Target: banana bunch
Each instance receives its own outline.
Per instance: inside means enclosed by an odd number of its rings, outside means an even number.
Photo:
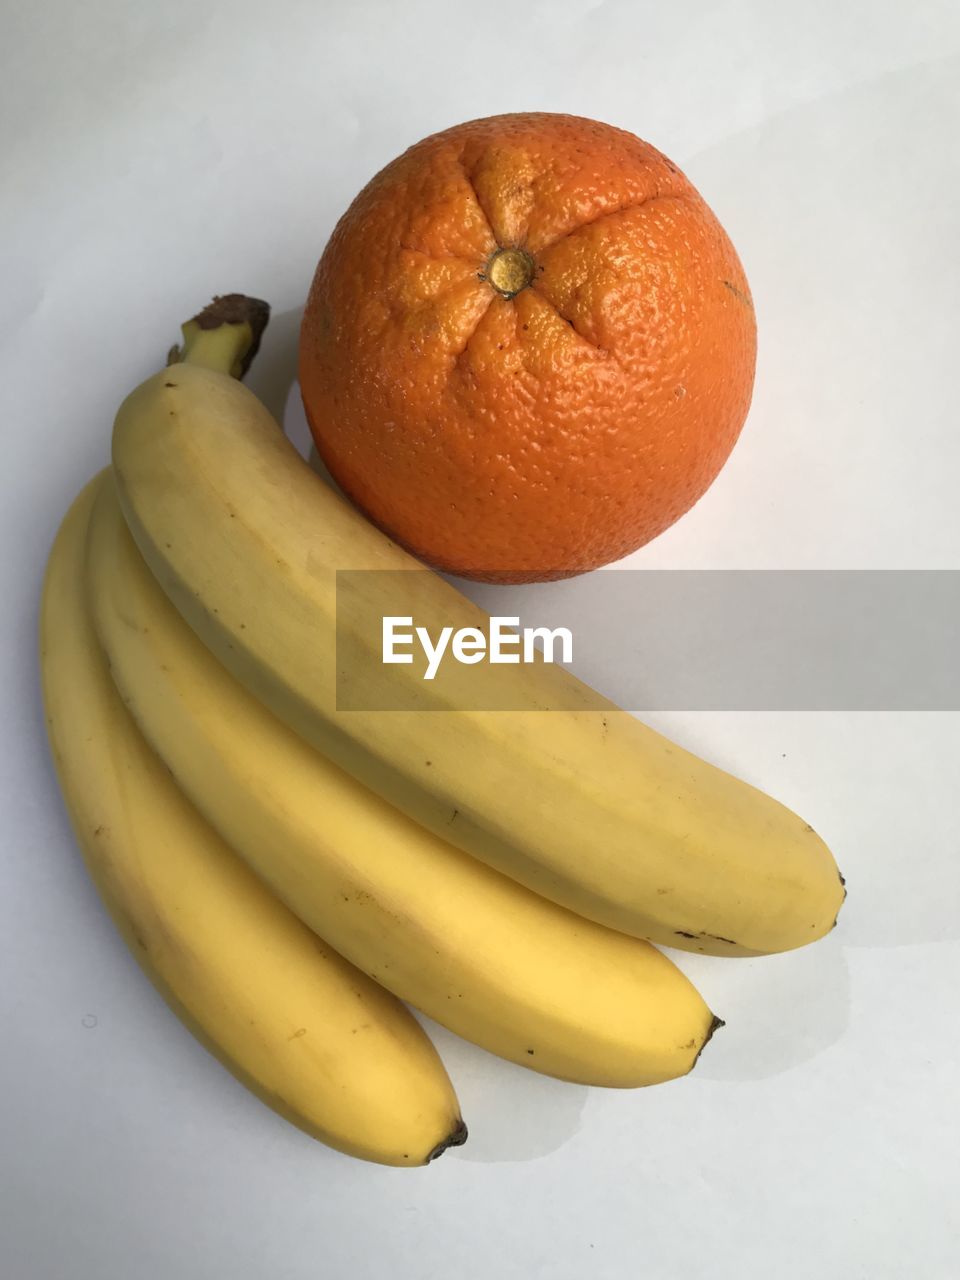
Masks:
[[[231,294],[184,326],[184,348],[123,402],[113,430],[113,467],[89,485],[66,517],[50,557],[41,620],[42,665],[50,738],[66,802],[92,874],[134,954],[190,1027],[234,1072],[280,1113],[337,1149],[392,1165],[421,1164],[467,1136],[452,1087],[432,1046],[402,1001],[491,1052],[544,1074],[594,1085],[634,1088],[688,1073],[719,1022],[689,981],[651,942],[720,955],[768,954],[812,942],[833,927],[845,890],[832,856],[810,826],[772,799],[682,750],[612,705],[603,706],[562,668],[539,664],[511,669],[513,711],[458,710],[450,683],[425,686],[409,667],[392,668],[390,678],[417,681],[420,711],[338,711],[336,645],[370,646],[369,635],[337,618],[337,571],[345,569],[412,570],[420,616],[456,626],[476,626],[476,608],[369,524],[304,464],[263,405],[240,382],[266,323],[265,305]]]
[[[129,948],[181,1019],[231,1071],[275,1110],[328,1145],[367,1159],[398,1166],[422,1164],[467,1138],[454,1090],[430,1041],[403,1004],[326,945],[268,891],[180,792],[160,758],[148,748],[116,691],[93,628],[83,581],[87,527],[97,494],[111,491],[105,472],[88,485],[67,514],[51,552],[42,595],[40,637],[44,698],[52,753],[71,820],[92,877]]]

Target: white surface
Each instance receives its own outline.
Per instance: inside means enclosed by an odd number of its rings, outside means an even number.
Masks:
[[[462,119],[516,108],[564,110],[610,120],[650,139],[681,163],[724,221],[743,257],[757,302],[762,350],[755,406],[739,448],[706,500],[635,562],[653,566],[960,567],[956,362],[960,203],[960,10],[949,0],[627,3],[256,3],[35,2],[6,8],[0,70],[2,117],[4,467],[0,544],[5,689],[0,912],[0,1275],[11,1280],[288,1280],[606,1278],[947,1280],[958,1275],[956,1121],[960,723],[958,715],[660,715],[658,725],[798,807],[834,846],[852,891],[837,932],[808,952],[758,961],[680,961],[728,1022],[690,1079],[632,1095],[583,1090],[535,1077],[436,1032],[472,1130],[469,1144],[423,1172],[392,1172],[350,1161],[311,1143],[248,1096],[174,1021],[114,934],[85,875],[61,809],[43,738],[33,640],[42,562],[63,508],[106,453],[111,414],[126,391],[155,368],[182,318],[215,292],[239,289],[269,298],[276,310],[255,384],[281,404],[289,382],[298,308],[332,222],[371,173],[413,140]],[[515,67],[493,45],[498,31],[511,33]]]

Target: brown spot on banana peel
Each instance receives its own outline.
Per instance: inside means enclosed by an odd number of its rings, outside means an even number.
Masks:
[[[458,1117],[457,1123],[451,1134],[434,1148],[427,1157],[425,1163],[430,1163],[441,1156],[449,1148],[462,1146],[467,1141],[468,1135],[468,1129],[462,1119]]]
[[[739,945],[736,941],[719,935],[716,935],[703,931],[696,933],[680,930],[675,930],[675,936],[679,936],[691,940],[695,940],[698,938],[705,938],[735,947]]]

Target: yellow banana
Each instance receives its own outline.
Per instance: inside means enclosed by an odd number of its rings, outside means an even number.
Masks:
[[[89,870],[131,951],[185,1023],[230,1070],[276,1111],[326,1144],[348,1153],[392,1166],[419,1165],[466,1137],[454,1091],[432,1044],[403,1005],[319,940],[268,892],[180,793],[163,764],[147,747],[116,692],[92,628],[83,591],[85,536],[99,477],[83,491],[64,520],[49,559],[41,610],[41,660],[48,733],[66,804]]]
[[[112,489],[105,487],[93,512],[88,550],[88,581],[93,615],[116,682],[139,727],[199,809],[290,907],[364,971],[447,1027],[507,1059],[554,1076],[597,1085],[637,1087],[687,1073],[715,1025],[711,1013],[684,975],[651,945],[577,917],[466,855],[414,823],[309,746],[245,691],[187,627],[156,583],[129,535]]]
[[[352,643],[343,622],[337,638],[337,569],[423,570],[312,473],[258,399],[231,376],[251,341],[251,327],[243,321],[223,324],[209,311],[185,329],[184,361],[150,378],[126,399],[114,423],[113,458],[122,508],[142,554],[183,617],[238,680],[296,732],[421,824],[542,895],[614,929],[677,947],[723,955],[777,952],[809,943],[831,930],[845,893],[828,848],[808,824],[770,797],[690,754],[609,703],[604,705],[559,666],[541,664],[496,669],[516,711],[458,710],[479,691],[491,668],[457,667],[446,681],[424,682],[413,666],[382,668],[372,635],[356,632],[352,644],[368,647],[370,680],[410,680],[423,711],[337,711],[337,643]],[[409,573],[409,612],[433,634],[439,625],[484,627],[485,616],[437,575]]]

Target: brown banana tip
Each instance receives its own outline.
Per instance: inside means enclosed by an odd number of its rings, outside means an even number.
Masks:
[[[691,1072],[697,1064],[704,1050],[717,1030],[727,1025],[724,1020],[715,1015],[712,1015],[712,1020],[702,1043],[691,1066]]]
[[[468,1130],[462,1118],[458,1118],[457,1124],[448,1137],[438,1144],[428,1155],[426,1162],[428,1164],[440,1157],[444,1152],[450,1148],[462,1146],[468,1139]]]
[[[251,344],[243,359],[240,376],[244,376],[258,351],[261,339],[270,317],[270,307],[267,302],[238,293],[217,296],[192,319],[202,331],[215,329],[227,324],[249,324],[252,336]]]
[[[843,897],[841,901],[841,908],[846,901],[848,894],[845,877],[838,870],[838,875],[840,883],[843,888]],[[831,927],[831,930],[837,927],[839,920],[839,910]]]

